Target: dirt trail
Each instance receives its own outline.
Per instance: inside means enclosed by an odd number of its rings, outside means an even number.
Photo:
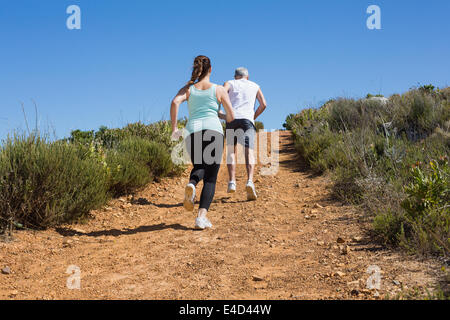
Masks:
[[[184,186],[188,180],[187,171],[182,178],[167,179],[151,184],[131,201],[125,198],[112,201],[106,209],[93,212],[95,218],[82,225],[69,225],[45,231],[19,231],[12,242],[0,242],[0,269],[8,265],[11,274],[0,274],[0,299],[278,299],[374,299],[378,294],[366,288],[368,266],[375,265],[381,269],[381,287],[378,291],[380,297],[399,291],[399,283],[407,287],[432,285],[439,274],[439,265],[429,261],[419,261],[377,246],[365,235],[365,224],[356,208],[343,205],[330,196],[329,182],[326,178],[314,176],[298,164],[289,133],[285,132],[280,137],[280,170],[276,176],[260,176],[258,167],[255,183],[259,196],[257,202],[247,202],[245,192],[245,166],[238,166],[238,192],[231,197],[226,193],[227,175],[225,166],[221,167],[215,200],[209,215],[214,227],[211,231],[193,231],[194,213],[185,212],[181,204]],[[69,275],[65,272],[70,265],[79,266],[81,273],[81,290],[68,290],[65,284]],[[338,236],[344,240],[344,245],[337,242]]]

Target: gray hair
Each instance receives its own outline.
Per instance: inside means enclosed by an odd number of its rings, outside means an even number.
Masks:
[[[244,67],[240,67],[235,70],[235,78],[240,78],[247,77],[249,74],[248,69],[247,69]]]

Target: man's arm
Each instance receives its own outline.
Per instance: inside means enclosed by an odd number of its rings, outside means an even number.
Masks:
[[[256,111],[254,116],[254,120],[255,120],[263,113],[267,106],[267,104],[264,96],[260,88],[257,94],[257,99],[259,103],[259,106]]]

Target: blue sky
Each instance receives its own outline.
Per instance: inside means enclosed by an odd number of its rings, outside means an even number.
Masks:
[[[214,1],[74,0],[0,0],[0,139],[14,130],[25,128],[20,102],[24,103],[30,126],[35,122],[33,99],[37,104],[40,130],[55,132],[57,138],[65,137],[74,129],[96,129],[101,125],[117,127],[139,120],[150,122],[169,118],[169,101],[190,76],[192,60],[198,54],[209,55],[213,64],[212,81],[222,84],[231,78],[236,67],[245,65],[250,71],[252,80],[260,84],[268,102],[268,109],[260,118],[267,128],[281,128],[286,116],[305,107],[316,106],[329,98],[340,96],[359,97],[372,93],[390,94],[403,92],[415,85],[432,83],[440,87],[447,86],[450,73],[450,26],[448,19],[450,4],[448,0],[413,1],[399,0],[392,1],[334,0],[299,1],[265,0]],[[68,30],[66,26],[66,8],[73,3],[81,7],[82,30]],[[381,8],[382,30],[368,30],[366,8],[373,3]],[[181,109],[181,116],[188,115],[185,104]]]

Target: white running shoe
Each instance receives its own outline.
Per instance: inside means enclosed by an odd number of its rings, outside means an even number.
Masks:
[[[236,191],[236,183],[234,181],[230,181],[228,184],[228,188],[227,193],[235,193]]]
[[[197,217],[195,221],[195,228],[198,229],[203,230],[207,228],[212,228],[212,224],[211,223],[206,217],[202,216],[203,217]]]
[[[192,184],[190,183],[186,186],[185,191],[185,196],[183,205],[186,210],[188,211],[192,211],[194,210],[195,190],[195,186]]]
[[[256,192],[255,187],[252,181],[248,181],[246,186],[247,196],[247,200],[252,201],[256,200],[257,199],[257,195]]]

